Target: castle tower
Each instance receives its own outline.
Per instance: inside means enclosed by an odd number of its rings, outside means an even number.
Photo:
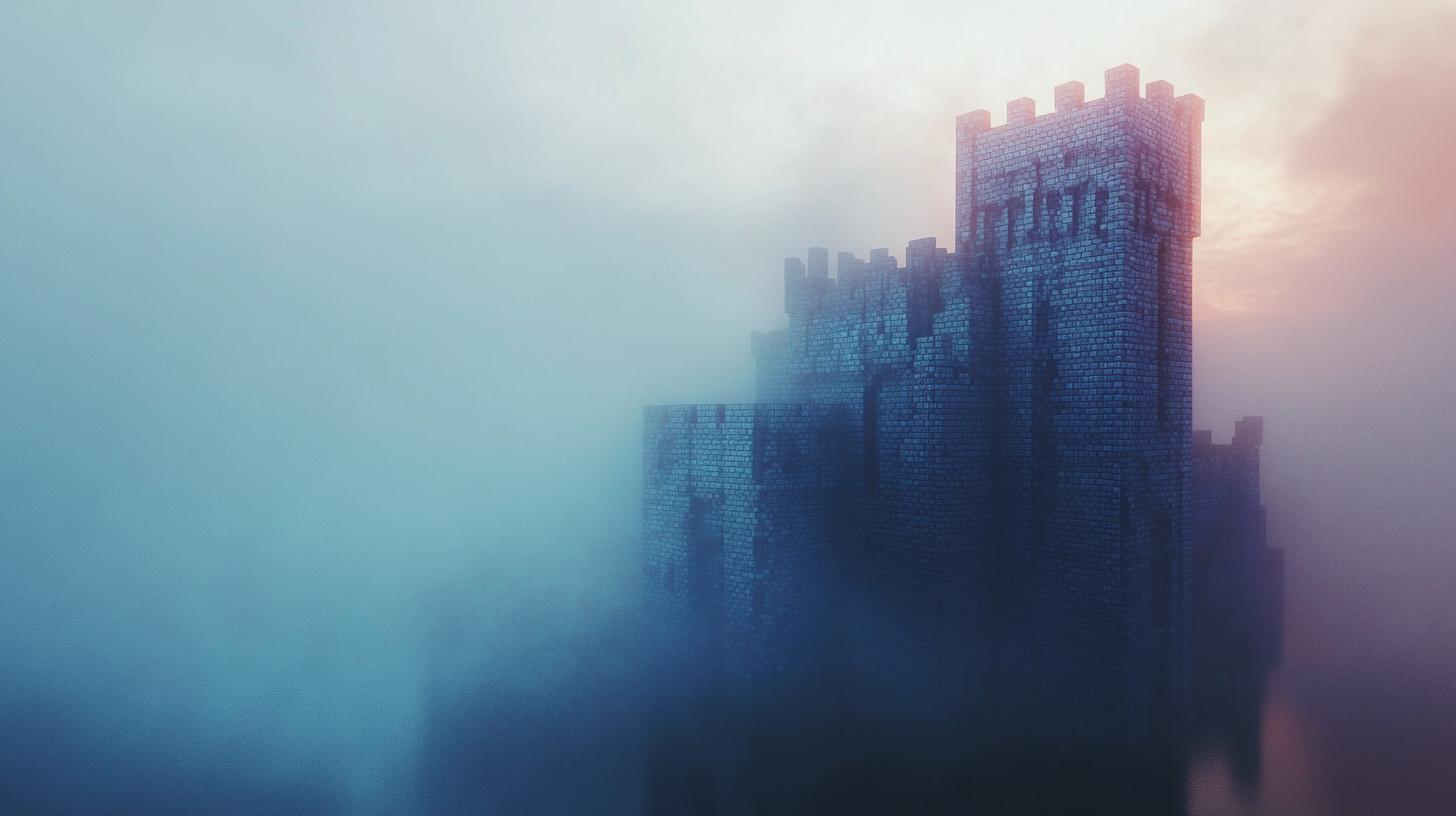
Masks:
[[[1038,117],[1030,98],[1008,103],[1006,124],[992,129],[985,110],[957,118],[956,238],[963,269],[985,292],[987,324],[981,370],[997,391],[988,404],[993,416],[995,583],[1003,592],[995,625],[1003,637],[996,660],[1004,689],[1014,685],[1047,721],[1136,741],[1153,738],[1186,693],[1191,402],[1191,245],[1199,230],[1201,99],[1191,94],[1176,98],[1168,82],[1150,82],[1143,96],[1135,66],[1107,70],[1105,98],[1087,103],[1077,81],[1056,88],[1054,111]]]

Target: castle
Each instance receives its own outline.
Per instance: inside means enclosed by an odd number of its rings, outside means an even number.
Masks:
[[[659,663],[652,742],[657,778],[651,798],[659,812],[754,811],[747,801],[791,754],[796,768],[774,784],[812,777],[836,724],[856,723],[857,735],[876,733],[884,752],[952,765],[988,744],[1115,752],[1173,746],[1190,694],[1199,611],[1222,615],[1220,598],[1277,607],[1278,552],[1265,546],[1258,479],[1261,420],[1245,418],[1228,446],[1192,429],[1191,323],[1192,243],[1200,231],[1202,99],[1158,80],[1141,91],[1137,67],[1108,69],[1104,98],[1087,102],[1079,81],[1056,87],[1054,112],[1037,116],[1033,99],[1012,100],[999,127],[983,109],[957,117],[954,252],[927,238],[909,242],[903,264],[880,248],[864,260],[840,251],[832,278],[825,248],[784,262],[786,329],[752,334],[759,401],[740,405],[655,406],[645,409],[644,537],[647,614]],[[790,748],[808,734],[818,741],[813,751]]]

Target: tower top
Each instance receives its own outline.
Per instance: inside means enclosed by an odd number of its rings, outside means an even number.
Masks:
[[[1173,84],[1160,80],[1147,83],[1145,89],[1140,88],[1140,70],[1132,64],[1123,64],[1104,71],[1104,96],[1100,99],[1088,101],[1085,97],[1086,89],[1082,82],[1074,80],[1057,85],[1053,90],[1054,107],[1053,112],[1037,117],[1035,98],[1023,97],[1007,102],[1005,123],[992,128],[990,111],[980,109],[957,116],[957,128],[959,133],[977,133],[998,128],[1025,126],[1047,116],[1074,112],[1088,105],[1126,105],[1140,100],[1160,107],[1167,105],[1194,123],[1203,122],[1204,101],[1193,93],[1175,97]]]

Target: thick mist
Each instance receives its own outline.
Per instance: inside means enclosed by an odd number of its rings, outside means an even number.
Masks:
[[[1266,276],[1253,307],[1240,313],[1209,310],[1195,317],[1196,406],[1201,419],[1227,431],[1225,418],[1256,409],[1265,415],[1264,486],[1271,543],[1287,549],[1286,656],[1265,726],[1267,788],[1259,813],[1441,813],[1456,799],[1456,785],[1444,769],[1456,755],[1456,659],[1451,614],[1456,605],[1456,394],[1456,323],[1451,312],[1456,299],[1456,161],[1447,145],[1456,120],[1456,63],[1445,43],[1456,29],[1456,15],[1448,14],[1410,26],[1376,26],[1364,48],[1336,78],[1329,102],[1290,139],[1283,157],[1293,184],[1312,192],[1311,206],[1272,245],[1244,247],[1226,261]]]
[[[1453,20],[1414,5],[1374,27],[1351,7],[1291,5],[1280,14],[1313,17],[1307,36],[1234,60],[1227,43],[1255,35],[1245,17],[1156,3],[1141,11],[942,6],[807,10],[559,3],[517,10],[448,3],[405,10],[347,4],[257,4],[225,12],[163,2],[141,9],[58,3],[0,11],[0,716],[0,810],[33,813],[274,813],[635,812],[638,803],[640,406],[648,403],[752,400],[748,332],[781,324],[781,259],[813,243],[858,252],[949,232],[954,114],[1029,94],[1048,104],[1052,84],[1077,77],[1099,96],[1101,70],[1127,60],[1208,98],[1206,234],[1198,243],[1197,420],[1222,440],[1242,414],[1266,415],[1265,494],[1273,543],[1288,549],[1289,650],[1266,727],[1267,813],[1357,812],[1397,791],[1410,814],[1456,796],[1437,759],[1456,755],[1451,627],[1456,439],[1452,240]]]

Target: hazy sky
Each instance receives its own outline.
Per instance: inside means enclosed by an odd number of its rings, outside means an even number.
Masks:
[[[860,252],[951,232],[954,115],[1029,95],[1048,110],[1054,84],[1078,78],[1100,97],[1102,70],[1124,62],[1206,99],[1204,236],[1195,244],[1197,421],[1223,439],[1241,414],[1267,415],[1267,496],[1275,540],[1290,550],[1291,695],[1322,677],[1413,666],[1456,672],[1449,617],[1456,601],[1456,351],[1456,56],[1456,11],[1449,2],[1070,3],[548,3],[421,3],[8,3],[0,13],[0,658],[0,712],[63,711],[88,762],[169,746],[158,763],[218,762],[262,780],[329,778],[346,813],[406,813],[432,701],[481,684],[503,701],[624,671],[572,649],[631,606],[636,577],[641,404],[752,399],[748,331],[781,325],[781,258],[814,244]],[[1433,716],[1456,720],[1448,693]]]

